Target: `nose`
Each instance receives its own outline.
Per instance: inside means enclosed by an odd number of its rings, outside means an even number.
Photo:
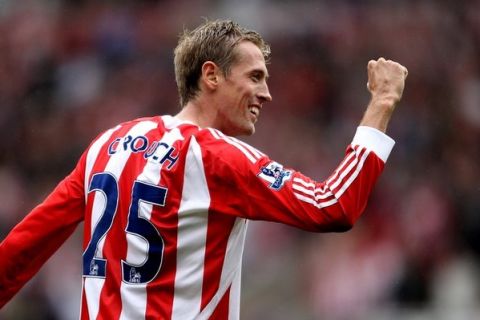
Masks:
[[[261,91],[258,93],[258,97],[262,102],[270,102],[272,101],[272,97],[269,91],[268,85],[265,84]]]

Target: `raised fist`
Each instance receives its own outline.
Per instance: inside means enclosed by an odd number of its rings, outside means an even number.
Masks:
[[[386,60],[382,57],[377,60],[370,60],[367,67],[368,71],[368,78],[367,87],[372,95],[372,99],[379,99],[395,104],[401,99],[403,92],[406,78],[408,74],[408,71],[405,67],[398,63],[390,60]]]

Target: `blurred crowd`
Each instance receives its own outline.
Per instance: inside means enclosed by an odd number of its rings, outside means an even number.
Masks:
[[[282,0],[120,1],[0,0],[0,239],[52,190],[56,183],[70,171],[83,151],[96,135],[122,121],[143,116],[177,113],[179,109],[173,69],[173,51],[181,29],[194,27],[206,19],[231,18],[248,27],[258,30],[272,46],[270,90],[274,101],[263,108],[256,135],[244,139],[287,167],[293,167],[318,180],[324,180],[340,161],[368,102],[366,65],[368,60],[382,56],[402,63],[410,70],[404,96],[394,115],[387,133],[397,142],[363,217],[350,232],[338,234],[312,234],[283,225],[261,222],[250,223],[244,262],[242,319],[284,320],[293,319],[359,320],[392,319],[479,319],[480,312],[480,1],[426,1]],[[81,231],[75,234],[24,289],[0,313],[0,319],[77,319],[81,287]]]

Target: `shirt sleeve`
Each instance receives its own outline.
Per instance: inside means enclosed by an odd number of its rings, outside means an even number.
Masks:
[[[325,181],[317,181],[293,169],[287,168],[250,146],[232,137],[223,136],[217,132],[217,143],[204,146],[203,151],[204,164],[211,200],[211,210],[220,214],[229,214],[249,219],[279,222],[310,231],[322,232],[333,231],[345,231],[351,228],[365,209],[368,199],[394,145],[394,141],[382,132],[370,127],[358,127],[352,142],[347,148],[344,158],[330,176]]]
[[[23,287],[25,283],[33,277],[48,259],[66,240],[72,234],[76,227],[83,219],[85,199],[83,186],[84,182],[83,176],[85,160],[85,154],[80,160],[75,168],[64,180],[60,182],[51,194],[41,204],[36,207],[16,226],[12,230],[0,244],[0,308],[4,305]]]

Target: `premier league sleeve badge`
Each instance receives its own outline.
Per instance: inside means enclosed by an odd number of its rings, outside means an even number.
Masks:
[[[288,170],[285,170],[281,164],[272,161],[267,165],[261,168],[258,174],[259,177],[270,183],[269,187],[273,189],[278,191],[283,187],[284,183],[290,179],[292,175],[292,171]]]

